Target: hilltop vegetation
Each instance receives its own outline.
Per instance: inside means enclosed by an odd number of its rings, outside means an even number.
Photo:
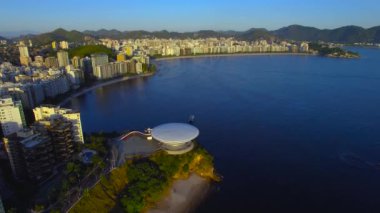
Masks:
[[[103,177],[99,183],[93,188],[87,191],[80,201],[70,212],[108,212],[115,208],[121,209],[125,212],[142,212],[148,209],[163,198],[175,180],[180,179],[185,179],[189,177],[191,173],[195,173],[205,178],[212,180],[218,180],[218,177],[214,174],[213,157],[203,148],[198,145],[191,151],[182,155],[169,155],[162,151],[155,154],[148,158],[138,159],[128,161],[125,165],[112,171],[109,177]]]
[[[109,212],[116,204],[117,199],[119,194],[123,191],[126,186],[128,182],[127,171],[129,165],[124,165],[123,167],[117,168],[112,171],[108,177],[101,177],[101,181],[91,189],[85,191],[83,196],[81,200],[69,211],[71,212],[79,213],[86,212]]]
[[[343,50],[342,48],[336,47],[330,47],[326,45],[315,43],[311,43],[309,46],[311,50],[319,51],[317,52],[322,56],[334,57],[343,58],[358,58],[359,56],[359,54],[355,52]]]
[[[70,58],[75,57],[73,56],[78,56],[82,58],[86,56],[89,56],[89,58],[91,54],[98,53],[104,53],[108,55],[110,59],[111,58],[115,58],[115,55],[112,50],[102,45],[87,45],[83,46],[80,46],[69,50],[69,54]]]

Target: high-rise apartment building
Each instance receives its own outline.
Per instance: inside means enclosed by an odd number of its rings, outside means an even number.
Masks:
[[[80,57],[76,56],[75,56],[71,59],[72,65],[75,66],[73,67],[77,69],[81,67],[80,61]]]
[[[60,118],[64,118],[63,119],[71,122],[72,124],[71,130],[72,132],[74,141],[80,143],[84,143],[80,114],[79,112],[74,112],[73,110],[69,109],[62,108],[50,105],[44,105],[33,109],[36,123],[37,122],[44,121],[48,121]]]
[[[68,52],[64,51],[61,51],[57,52],[58,63],[59,67],[64,67],[68,65],[69,65],[69,59]]]
[[[22,180],[29,180],[35,182],[40,181],[52,174],[55,163],[55,155],[51,139],[48,135],[44,134],[36,133],[30,129],[24,129],[3,138],[4,143],[5,147],[11,166],[13,174],[17,179]]]
[[[29,55],[28,48],[28,47],[23,44],[22,44],[20,45],[19,46],[20,60],[20,64],[26,66],[28,66],[31,60]]]
[[[67,41],[60,41],[59,44],[60,48],[63,49],[68,49],[69,47],[69,45]]]
[[[143,72],[143,68],[142,63],[138,62],[135,64],[136,68],[136,72],[137,74],[141,74]]]
[[[83,70],[75,68],[74,67],[73,65],[69,65],[67,66],[66,67],[66,73],[69,81],[71,82],[72,86],[76,87],[80,85],[80,84],[84,82],[84,74]]]
[[[104,65],[108,63],[108,55],[106,54],[92,54],[91,57],[92,67],[93,71],[93,75],[98,78],[98,76],[96,74],[96,67],[99,65]]]
[[[74,137],[72,130],[73,128],[73,124],[69,121],[63,118],[60,118],[52,120],[43,122],[46,126],[48,132],[52,140],[53,148],[54,146],[54,151],[55,159],[59,162],[64,162],[68,160],[73,156],[75,148],[74,139],[75,135]]]
[[[19,49],[20,56],[31,57],[29,56],[28,47],[24,45],[20,45],[19,48]]]
[[[23,109],[21,101],[14,101],[11,97],[7,97],[5,98],[1,98],[0,101],[0,121],[2,129],[3,135],[7,136],[20,130],[24,128],[26,125]]]

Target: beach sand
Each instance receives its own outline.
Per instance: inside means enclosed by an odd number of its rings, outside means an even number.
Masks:
[[[241,56],[282,56],[287,55],[300,56],[315,56],[315,54],[309,53],[302,53],[282,52],[267,52],[259,53],[254,52],[250,53],[240,53],[220,54],[214,54],[196,55],[176,56],[163,57],[154,59],[154,61],[164,61],[168,60],[185,59],[201,58],[218,57],[222,57]]]
[[[203,178],[193,173],[188,179],[184,180],[178,180],[174,182],[171,190],[169,195],[165,199],[158,203],[156,207],[148,211],[150,213],[181,213],[194,211],[194,210],[206,196],[208,191],[210,187],[210,184],[209,180]]]

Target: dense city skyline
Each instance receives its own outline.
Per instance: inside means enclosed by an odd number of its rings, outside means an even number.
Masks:
[[[226,1],[204,1],[178,2],[170,0],[165,0],[146,3],[118,1],[79,1],[68,0],[63,4],[59,2],[47,1],[40,3],[22,0],[3,2],[0,11],[0,19],[5,20],[12,16],[12,22],[0,22],[0,36],[17,36],[17,34],[48,32],[60,27],[70,30],[74,29],[79,31],[86,30],[110,29],[127,30],[146,30],[150,31],[165,30],[183,32],[207,29],[214,30],[246,30],[252,27],[265,28],[272,30],[294,24],[330,29],[348,25],[355,25],[367,28],[378,25],[377,21],[380,17],[376,11],[380,8],[380,3],[373,0],[362,2],[351,0],[347,1],[343,4],[337,0],[330,1],[324,0],[316,2],[305,2],[297,0],[272,0],[268,2],[249,2],[241,0],[232,2]],[[15,8],[17,8],[17,16],[15,12]]]

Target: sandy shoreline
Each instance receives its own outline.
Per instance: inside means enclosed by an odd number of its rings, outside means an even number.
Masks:
[[[101,87],[116,83],[128,80],[135,79],[143,77],[147,77],[152,75],[155,73],[147,73],[145,74],[139,74],[141,75],[123,77],[107,81],[98,83],[88,88],[83,89],[73,94],[66,98],[58,104],[60,106],[65,104],[74,98],[84,94],[88,92],[98,88]]]
[[[174,182],[172,187],[170,191],[170,195],[160,202],[155,208],[148,211],[150,213],[181,213],[190,212],[194,210],[200,203],[204,199],[208,192],[210,187],[210,182],[206,179],[199,176],[193,173],[188,179],[184,180],[178,180]]]
[[[178,56],[154,59],[154,61],[176,60],[179,59],[202,58],[213,57],[220,57],[241,56],[255,56],[253,55],[262,56],[279,56],[284,55],[305,56],[314,56],[313,54],[301,53],[237,53],[235,54],[224,54],[206,55],[202,55],[182,56]],[[130,76],[114,79],[109,81],[103,82],[98,83],[88,88],[83,89],[71,95],[62,101],[57,105],[61,106],[64,105],[72,99],[84,94],[97,88],[124,81],[137,78],[150,76],[154,74],[155,73],[145,73],[147,74],[143,74],[135,76]]]
[[[213,57],[221,57],[240,56],[256,56],[254,55],[261,56],[280,56],[285,55],[304,56],[315,56],[315,55],[307,53],[289,53],[285,52],[287,53],[244,53],[226,54],[217,54],[203,55],[199,55],[181,56],[166,57],[154,59],[156,61],[174,60],[179,59],[202,58]]]

